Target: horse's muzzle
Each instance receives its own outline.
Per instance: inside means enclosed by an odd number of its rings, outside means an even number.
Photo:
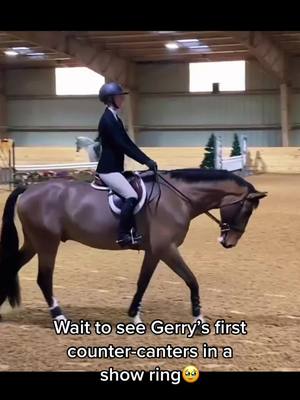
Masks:
[[[222,246],[227,249],[234,247],[234,245],[229,245],[225,243],[221,242]]]
[[[225,248],[227,249],[231,248],[235,246],[234,244],[227,244],[226,241],[226,235],[227,237],[226,233],[224,234],[218,238],[219,243]]]

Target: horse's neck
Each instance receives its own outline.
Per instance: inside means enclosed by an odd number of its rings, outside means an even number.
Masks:
[[[98,161],[97,156],[94,149],[94,145],[90,145],[86,148],[87,154],[88,152],[89,160],[90,162],[94,162]]]
[[[245,189],[237,185],[234,181],[230,180],[223,180],[221,181],[215,180],[213,181],[189,182],[181,182],[176,185],[191,201],[191,213],[193,218],[209,210],[219,208],[223,204],[226,197],[230,197],[229,201],[233,202],[244,195]]]

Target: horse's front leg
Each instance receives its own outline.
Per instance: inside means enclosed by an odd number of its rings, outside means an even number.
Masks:
[[[176,274],[182,278],[190,289],[191,295],[192,314],[194,317],[194,322],[198,320],[204,322],[203,315],[202,317],[201,310],[200,301],[199,286],[196,278],[190,269],[184,261],[175,245],[170,245],[161,255],[161,260],[165,262]]]
[[[142,322],[140,315],[140,306],[142,298],[147,288],[151,278],[156,268],[159,261],[159,257],[154,255],[149,251],[145,251],[144,259],[138,280],[137,285],[137,290],[135,294],[128,312],[128,315],[133,318],[133,322],[136,324]]]

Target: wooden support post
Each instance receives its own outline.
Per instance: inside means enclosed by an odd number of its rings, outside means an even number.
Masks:
[[[135,141],[137,136],[136,126],[137,116],[137,101],[138,95],[136,91],[130,91],[130,94],[128,95],[127,104],[127,113],[128,129],[128,133],[132,140]]]
[[[2,138],[6,137],[7,133],[7,105],[4,87],[4,74],[3,70],[0,69],[0,137]]]
[[[289,88],[287,84],[286,83],[282,83],[281,85],[280,83],[280,92],[281,114],[281,126],[282,142],[282,146],[286,146],[285,147],[289,146],[290,133],[289,108]]]

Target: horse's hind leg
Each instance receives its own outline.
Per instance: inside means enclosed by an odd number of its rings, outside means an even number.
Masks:
[[[18,271],[34,257],[36,253],[36,251],[32,245],[26,237],[27,236],[25,236],[23,245],[19,251],[18,258]]]
[[[38,252],[38,275],[37,282],[42,292],[49,307],[50,313],[53,319],[59,320],[66,319],[63,314],[61,309],[56,299],[53,294],[53,274],[55,265],[56,253],[57,255],[58,244],[55,246],[51,246],[51,247]]]
[[[191,293],[192,313],[196,320],[194,321],[199,320],[203,321],[203,318],[201,314],[200,299],[199,290],[199,286],[196,278],[192,272],[186,264],[182,258],[176,246],[170,246],[161,256],[161,260],[165,262],[175,273],[183,279],[189,288]]]

